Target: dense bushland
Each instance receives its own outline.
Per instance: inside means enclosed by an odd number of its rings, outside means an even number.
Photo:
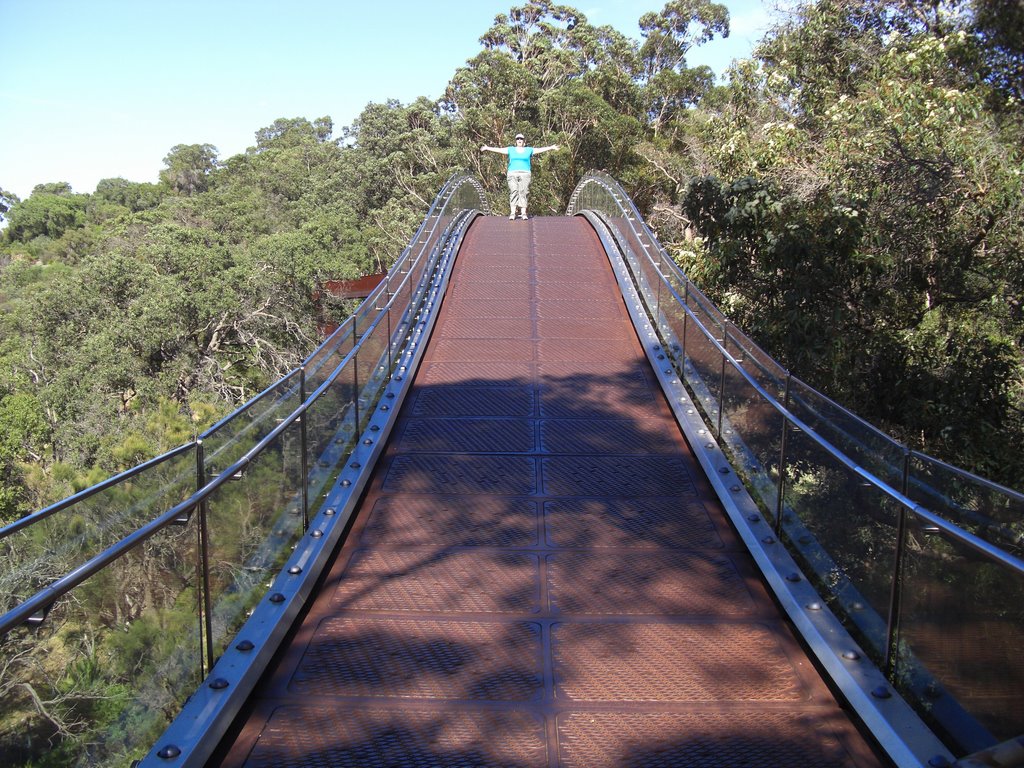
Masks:
[[[402,250],[442,183],[454,170],[469,170],[483,180],[496,205],[504,198],[503,168],[478,150],[522,129],[534,144],[560,143],[565,150],[538,158],[531,210],[560,214],[582,173],[603,168],[623,182],[675,258],[740,325],[798,376],[910,445],[1017,489],[1024,484],[1024,136],[1024,11],[1002,0],[819,0],[780,18],[749,60],[737,62],[721,84],[707,68],[687,66],[688,51],[730,29],[726,8],[703,0],[674,0],[640,18],[640,41],[592,24],[574,8],[535,0],[497,17],[481,39],[481,52],[455,72],[441,100],[372,103],[336,136],[331,118],[284,118],[256,131],[252,148],[226,159],[208,144],[172,146],[157,184],[104,179],[88,194],[60,182],[39,185],[25,201],[0,190],[0,214],[6,223],[0,242],[0,523],[9,521],[186,441],[295,365],[318,343],[318,324],[348,312],[324,301],[321,283],[386,269]],[[120,701],[123,674],[103,664],[105,643],[144,644],[163,630],[144,616],[150,595],[109,610],[109,622],[138,629],[91,640],[90,654],[57,653],[47,667],[50,689],[27,691],[13,667],[0,669],[0,732],[19,742],[71,743]],[[4,664],[23,663],[23,649],[11,648]]]

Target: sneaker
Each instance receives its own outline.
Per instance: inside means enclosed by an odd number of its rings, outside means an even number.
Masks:
[[[507,218],[510,220],[515,220],[516,216],[515,213],[513,213]]]

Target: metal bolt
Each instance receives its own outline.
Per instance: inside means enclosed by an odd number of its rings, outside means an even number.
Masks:
[[[157,752],[157,756],[166,760],[173,759],[181,755],[181,749],[174,745],[166,745]]]

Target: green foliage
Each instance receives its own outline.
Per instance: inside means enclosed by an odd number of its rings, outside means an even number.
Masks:
[[[62,237],[66,232],[83,225],[85,221],[84,211],[87,197],[80,195],[55,194],[47,192],[35,192],[28,199],[13,206],[6,215],[8,226],[5,231],[5,237],[10,241],[29,242],[35,238],[44,237],[55,239]]]
[[[104,178],[91,195],[77,195],[63,182],[41,185],[24,201],[0,189],[0,430],[0,524],[182,444],[296,365],[319,341],[317,294],[325,281],[385,270],[403,250],[442,183],[457,169],[474,172],[496,202],[505,196],[504,166],[478,151],[523,131],[532,145],[559,144],[563,149],[537,157],[531,212],[561,213],[582,173],[595,167],[616,175],[687,271],[737,323],[802,379],[914,447],[1020,489],[1024,483],[1024,264],[1024,47],[1019,4],[1002,0],[943,0],[926,4],[889,0],[821,0],[798,6],[718,85],[708,69],[686,64],[693,47],[730,32],[727,10],[706,0],[674,0],[640,18],[641,41],[592,24],[575,7],[532,0],[499,15],[481,37],[481,51],[454,73],[441,101],[372,102],[335,138],[331,118],[281,118],[255,132],[254,147],[222,161],[209,143],[171,147],[156,185]],[[23,663],[46,672],[38,694],[51,704],[56,723],[42,719],[25,689],[1,689],[0,748],[55,740],[43,764],[69,764],[101,743],[116,763],[134,733],[155,733],[191,683],[168,680],[157,688],[150,710],[127,692],[164,656],[186,647],[196,598],[181,571],[193,534],[158,543],[85,586],[79,596],[97,627],[80,617],[40,655]],[[214,513],[217,528],[240,533],[214,541],[228,563],[255,553],[288,496],[279,484],[231,486]],[[252,598],[242,572],[226,566],[215,575],[221,588],[238,588],[223,608],[236,621]],[[92,543],[114,534],[83,511],[66,525]],[[842,494],[840,487],[802,487],[798,476],[794,488],[818,499]],[[862,543],[851,539],[851,563],[864,558]]]
[[[996,99],[971,15],[943,3],[914,12],[900,3],[827,1],[803,7],[760,46],[761,62],[739,63],[728,86],[709,96],[688,128],[695,171],[734,181],[725,185],[705,177],[690,184],[682,212],[702,238],[703,253],[693,250],[688,264],[708,280],[708,287],[754,336],[798,375],[912,446],[1021,488],[1024,466],[1011,446],[1020,440],[1024,332],[1020,306],[1022,171],[1020,105]]]

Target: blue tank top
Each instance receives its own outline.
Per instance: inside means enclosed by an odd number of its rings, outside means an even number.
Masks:
[[[531,172],[531,158],[534,151],[534,147],[524,147],[521,150],[515,147],[508,147],[508,172],[519,171]]]

